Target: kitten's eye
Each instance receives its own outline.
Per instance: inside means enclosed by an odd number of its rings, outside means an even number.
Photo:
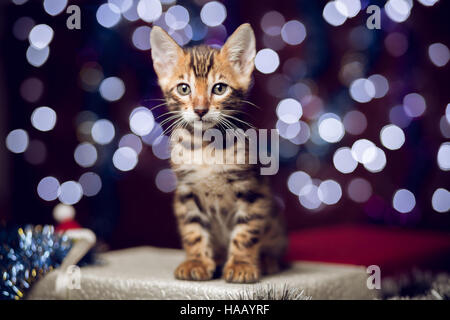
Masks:
[[[225,93],[228,86],[226,84],[222,83],[219,83],[215,84],[212,90],[213,93],[217,95],[223,95]]]
[[[182,83],[177,86],[177,90],[179,94],[184,96],[190,94],[191,90],[188,84]]]

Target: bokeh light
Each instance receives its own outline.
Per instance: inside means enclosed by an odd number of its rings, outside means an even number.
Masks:
[[[49,176],[40,180],[37,187],[37,192],[40,198],[46,201],[52,201],[56,199],[57,199],[60,194],[60,183],[55,177]]]
[[[283,122],[285,121],[278,120],[276,124],[276,128],[279,135],[284,138],[287,139],[292,139],[296,137],[300,132],[301,128],[301,126],[299,122],[295,122],[290,124]]]
[[[290,98],[286,99],[281,100],[277,106],[276,111],[278,118],[284,122],[288,124],[291,124],[299,121],[303,113],[302,107],[300,103],[297,100]]]
[[[336,9],[343,15],[348,18],[350,18],[354,17],[358,14],[361,9],[361,1],[359,0],[336,0]]]
[[[449,171],[450,169],[450,142],[445,142],[440,145],[437,156],[437,161],[440,169],[444,171]]]
[[[49,14],[53,16],[55,16],[61,13],[65,8],[67,6],[68,0],[44,0],[43,4],[45,11]]]
[[[360,78],[353,81],[350,86],[350,94],[352,98],[356,101],[360,103],[366,103],[370,101],[371,99],[375,97],[376,91],[374,84],[369,80],[364,78]]]
[[[174,191],[177,185],[177,179],[175,173],[170,169],[161,169],[157,174],[155,179],[155,183],[157,187],[160,191],[168,193]]]
[[[445,45],[441,43],[434,43],[429,46],[428,50],[428,54],[430,59],[434,65],[438,67],[442,67],[446,65],[448,62],[450,58],[450,53],[449,48]]]
[[[342,3],[334,1],[329,1],[325,6],[323,10],[323,18],[331,25],[336,27],[341,25],[346,21],[347,17],[343,14],[341,12],[343,8],[346,9],[342,5]],[[340,6],[339,10],[338,6]]]
[[[114,165],[118,170],[123,171],[129,171],[133,169],[134,169],[138,162],[138,157],[137,152],[133,149],[129,147],[119,147],[115,152],[112,159]]]
[[[205,25],[212,27],[218,26],[222,24],[226,18],[227,17],[227,13],[226,8],[223,4],[217,1],[210,1],[212,2],[207,2],[202,8],[200,14],[201,19]]]
[[[137,12],[139,16],[143,21],[148,22],[152,22],[156,20],[161,16],[162,12],[162,8],[161,4],[159,0],[139,0],[139,2],[137,6]]]
[[[273,50],[268,48],[266,48],[257,52],[255,59],[255,68],[262,73],[266,74],[273,73],[278,67],[280,63],[279,57],[277,53]]]
[[[388,17],[393,21],[399,23],[404,22],[409,17],[411,10],[412,5],[412,1],[411,0],[411,4],[406,0],[388,0],[385,5],[385,11]]]
[[[353,172],[356,168],[358,164],[358,163],[353,156],[352,153],[351,149],[347,147],[342,147],[338,149],[337,149],[333,157],[333,163],[336,169],[340,172],[346,174]]]
[[[95,146],[90,143],[86,142],[83,142],[77,146],[74,152],[74,158],[77,164],[84,168],[93,166],[96,163],[98,155]]]
[[[118,147],[129,147],[135,150],[138,155],[142,150],[142,142],[140,138],[134,134],[130,133],[125,135],[120,139]]]
[[[111,121],[110,121],[106,119],[101,119],[96,121],[92,127],[91,131],[91,135],[94,141],[99,144],[104,145],[110,143],[113,139],[115,135],[115,131],[114,126]]]
[[[133,44],[137,49],[142,50],[148,50],[151,48],[150,41],[150,36],[151,28],[147,26],[140,26],[135,29],[132,35],[132,40]]]
[[[108,77],[103,80],[100,85],[99,90],[101,95],[105,100],[113,102],[118,100],[121,99],[125,92],[125,87],[124,83],[120,78],[116,77]]]
[[[297,45],[303,42],[306,37],[306,29],[304,25],[299,21],[295,20],[291,20],[291,21],[286,22],[283,26],[281,30],[281,36],[284,41],[288,44],[293,45]]]
[[[344,117],[343,122],[345,130],[350,134],[355,135],[359,135],[363,133],[367,127],[367,120],[366,116],[362,112],[355,110],[348,112]]]
[[[35,26],[31,29],[31,30],[28,37],[31,47],[32,46],[36,49],[40,50],[43,49],[49,45],[53,38],[54,33],[53,29],[49,26],[45,24],[40,24]]]
[[[31,116],[31,122],[34,128],[41,131],[49,131],[53,129],[56,123],[57,118],[56,113],[54,110],[46,106],[41,106],[43,107],[39,107],[34,110]]]
[[[13,130],[7,135],[6,140],[6,146],[8,150],[14,153],[23,153],[27,149],[29,142],[29,138],[28,134],[25,130],[21,129],[17,129]]]
[[[419,117],[425,112],[426,108],[426,103],[424,98],[420,95],[416,93],[410,93],[405,96],[403,100],[403,105],[405,112],[410,118]]]
[[[358,203],[363,203],[367,201],[371,197],[372,193],[372,187],[370,183],[370,182],[363,178],[355,178],[350,181],[350,182],[347,188],[347,193],[350,199]]]
[[[439,188],[433,193],[432,200],[432,206],[434,210],[440,213],[442,213],[446,212],[450,210],[450,192],[447,190],[443,188]]]
[[[369,171],[373,173],[376,173],[382,171],[385,167],[387,163],[385,152],[381,149],[377,147],[373,148],[373,147],[367,150],[363,155],[363,164],[365,168]]]
[[[182,6],[178,5],[174,5],[176,6],[171,6],[167,11],[165,15],[165,21],[168,26],[172,29],[175,30],[179,30],[185,28],[189,22],[190,18],[188,10]]]
[[[328,113],[321,116],[318,122],[319,123],[318,127],[318,131],[321,138],[327,142],[331,143],[335,143],[341,140],[345,133],[344,126],[340,119],[336,114]]]
[[[301,171],[298,171],[291,173],[287,181],[287,185],[290,192],[298,196],[299,196],[302,189],[306,186],[310,185],[312,182],[310,175],[305,172]]]
[[[380,133],[380,140],[384,147],[391,150],[396,150],[400,148],[401,148],[405,141],[405,135],[402,129],[395,125],[391,124],[383,127]]]
[[[322,182],[321,182],[318,188],[318,197],[323,204],[331,205],[335,204],[340,200],[342,195],[342,191],[341,187],[338,182],[337,182],[333,180],[326,180]]]
[[[319,198],[318,191],[318,187],[314,184],[310,184],[306,186],[301,189],[299,199],[301,205],[306,208],[310,210],[314,210],[319,208],[322,202]]]
[[[395,192],[393,199],[393,205],[394,209],[401,213],[406,213],[411,212],[414,208],[416,204],[416,202],[414,194],[410,191],[406,189],[400,189]]]
[[[121,18],[121,14],[120,9],[114,4],[110,3],[107,3],[100,5],[96,13],[96,17],[99,24],[106,28],[111,28],[118,24],[120,22]]]
[[[261,27],[265,34],[269,35],[270,36],[277,36],[281,34],[281,30],[285,22],[285,19],[282,14],[276,11],[270,11],[266,13],[265,13],[261,20]]]
[[[83,191],[82,187],[78,182],[74,181],[67,181],[63,183],[62,183],[59,189],[60,189],[58,197],[59,201],[64,204],[69,205],[73,205],[79,202],[81,199],[83,195]]]
[[[102,187],[102,182],[100,176],[93,172],[86,172],[81,175],[78,181],[82,188],[84,196],[91,197],[97,195],[100,191]]]
[[[375,89],[374,99],[375,98],[380,98],[384,97],[387,93],[389,89],[389,84],[387,79],[383,76],[379,74],[375,74],[370,76],[369,75],[368,80],[374,85]]]
[[[50,50],[48,46],[42,49],[37,49],[34,47],[30,45],[27,50],[26,52],[26,56],[28,63],[35,67],[39,67],[43,65],[47,60],[49,56],[50,52]]]
[[[153,115],[151,111],[144,107],[139,107],[134,109],[130,116],[129,121],[130,128],[132,132],[139,136],[144,136],[149,134],[152,130],[155,124],[155,120]]]

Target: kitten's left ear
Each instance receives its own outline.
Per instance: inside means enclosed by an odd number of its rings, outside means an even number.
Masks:
[[[256,52],[255,47],[255,38],[253,30],[249,23],[245,23],[238,27],[232,35],[228,39],[222,48],[221,52],[232,64],[235,68],[238,73],[246,77],[250,77],[254,67],[254,60]]]
[[[179,45],[172,39],[168,33],[158,26],[154,26],[152,30],[150,35],[151,51],[154,68],[160,79],[161,80],[169,74],[170,74],[180,58],[183,55],[183,51]]]

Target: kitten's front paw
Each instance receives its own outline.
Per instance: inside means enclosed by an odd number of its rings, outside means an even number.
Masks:
[[[178,266],[175,272],[175,278],[182,280],[211,280],[215,269],[214,263],[209,263],[205,261],[201,260],[186,260]]]
[[[234,261],[236,262],[226,264],[223,270],[223,275],[224,279],[228,282],[239,283],[253,283],[258,281],[260,277],[260,272],[257,266],[248,262],[242,261]]]

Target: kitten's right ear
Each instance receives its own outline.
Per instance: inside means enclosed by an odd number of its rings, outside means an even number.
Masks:
[[[151,31],[150,36],[151,51],[153,62],[154,68],[160,79],[165,76],[172,73],[173,69],[176,65],[183,52],[180,46],[171,38],[169,34],[160,27],[154,26]]]

